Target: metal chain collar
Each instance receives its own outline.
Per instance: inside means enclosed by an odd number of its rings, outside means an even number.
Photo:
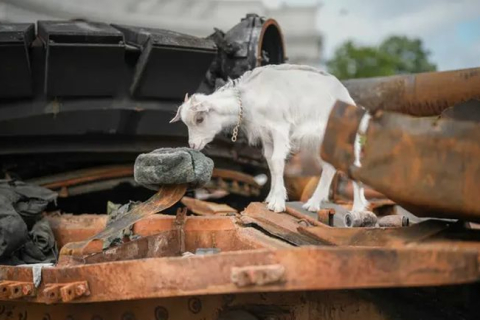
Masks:
[[[240,127],[243,117],[243,106],[239,91],[236,87],[234,90],[235,90],[236,95],[239,106],[238,122],[237,123],[233,130],[232,135],[232,139],[231,137],[232,142],[236,142],[237,141],[238,131]]]

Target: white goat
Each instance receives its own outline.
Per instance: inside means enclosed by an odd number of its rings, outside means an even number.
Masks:
[[[319,210],[323,200],[328,201],[330,185],[337,169],[320,159],[320,149],[330,112],[337,99],[353,105],[354,103],[347,90],[337,78],[327,73],[308,66],[284,64],[259,67],[247,72],[238,79],[231,81],[210,95],[195,94],[189,99],[187,94],[183,104],[179,107],[176,115],[170,122],[182,121],[188,126],[189,142],[191,148],[201,150],[223,130],[233,130],[234,134],[232,140],[235,141],[238,128],[246,135],[250,144],[262,143],[264,155],[271,173],[271,187],[267,199],[268,209],[277,212],[284,211],[287,194],[283,179],[285,162],[289,154],[302,148],[310,151],[312,156],[322,167],[321,178],[312,196],[303,207],[314,212]],[[368,204],[360,183],[354,183],[354,203],[352,211],[363,211]],[[357,138],[355,152],[359,154],[360,146]]]

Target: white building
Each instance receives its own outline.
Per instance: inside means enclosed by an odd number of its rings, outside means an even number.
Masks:
[[[320,2],[313,2],[299,5],[295,1],[291,0],[286,4],[278,0],[106,0],[3,0],[0,4],[0,21],[13,22],[33,22],[37,20],[47,20],[81,18],[110,23],[116,23],[168,29],[188,34],[204,37],[210,35],[215,27],[226,31],[238,22],[248,13],[256,13],[262,16],[276,19],[279,23],[285,36],[287,55],[290,63],[300,63],[318,66],[320,62],[322,39],[317,22]]]

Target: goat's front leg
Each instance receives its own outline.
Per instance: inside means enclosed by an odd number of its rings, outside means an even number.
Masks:
[[[290,151],[289,130],[277,130],[272,133],[273,149],[269,164],[271,172],[272,185],[270,193],[270,198],[267,205],[268,209],[277,212],[281,212],[285,211],[285,203],[287,196],[286,189],[284,183],[284,168],[286,159]]]

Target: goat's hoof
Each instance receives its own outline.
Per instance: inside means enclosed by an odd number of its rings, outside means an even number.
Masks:
[[[284,212],[286,208],[285,203],[285,201],[281,201],[277,200],[274,199],[268,203],[267,208],[271,211],[279,213],[280,212]]]
[[[306,202],[306,203],[302,205],[303,208],[311,212],[318,212],[321,208],[321,200],[320,202],[316,201],[312,201],[312,199],[311,199]]]

